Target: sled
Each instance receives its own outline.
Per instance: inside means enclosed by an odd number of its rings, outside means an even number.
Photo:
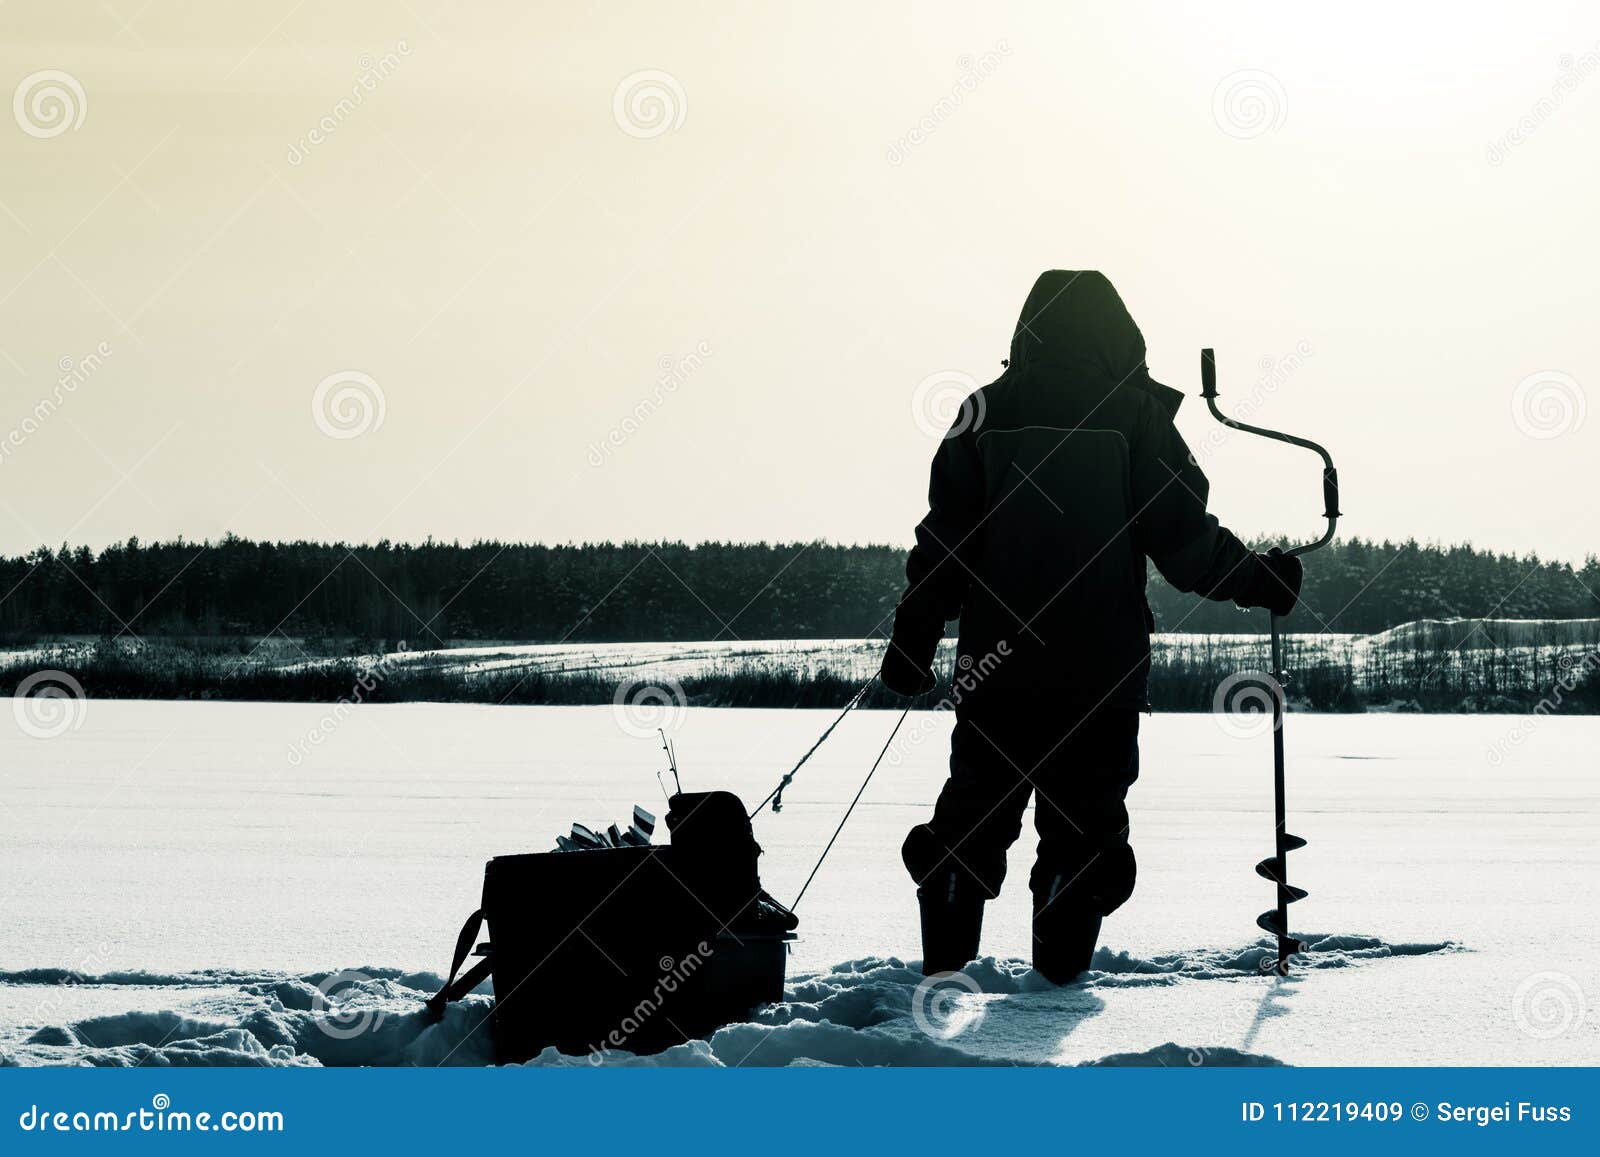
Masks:
[[[799,920],[761,888],[757,868],[759,852],[742,802],[729,792],[679,793],[670,798],[666,823],[673,842],[664,846],[623,846],[494,857],[486,865],[481,908],[467,919],[458,939],[448,980],[427,1005],[433,1019],[488,977],[492,981],[494,1050],[498,1063],[524,1062],[549,1047],[574,1056],[620,1050],[643,1055],[707,1036],[723,1025],[744,1020],[761,1004],[782,1001],[788,949]],[[462,975],[457,974],[472,953],[482,958]],[[485,923],[489,940],[473,948]]]

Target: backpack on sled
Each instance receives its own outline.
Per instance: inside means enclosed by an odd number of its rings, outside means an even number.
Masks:
[[[741,800],[727,791],[672,795],[666,820],[673,841],[666,846],[627,846],[494,857],[486,865],[481,908],[467,919],[458,938],[448,980],[426,1005],[433,1020],[442,1017],[446,1005],[491,977],[495,999],[492,1012],[496,1058],[499,1063],[523,1062],[553,1045],[562,1053],[580,1055],[618,1049],[642,1055],[708,1035],[720,1026],[745,1019],[757,1005],[782,1000],[787,950],[799,920],[761,889],[756,860],[760,852]],[[468,954],[482,959],[458,977]],[[490,929],[487,942],[476,944],[485,921]]]

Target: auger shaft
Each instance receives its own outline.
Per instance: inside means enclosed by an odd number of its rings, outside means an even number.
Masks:
[[[1300,946],[1288,936],[1288,906],[1293,901],[1289,893],[1287,863],[1287,820],[1285,754],[1283,731],[1284,695],[1279,616],[1273,612],[1270,616],[1271,649],[1273,688],[1274,804],[1275,817],[1276,903],[1277,974],[1288,975],[1288,958]]]
[[[1285,699],[1280,618],[1275,613],[1270,615],[1272,722],[1274,754],[1274,856],[1255,865],[1257,874],[1275,883],[1277,905],[1257,917],[1257,925],[1277,939],[1276,973],[1281,976],[1288,974],[1290,957],[1305,946],[1289,932],[1288,906],[1309,893],[1288,883],[1287,853],[1307,846],[1303,838],[1287,832],[1286,769],[1283,731]],[[1202,394],[1212,415],[1221,423],[1238,430],[1312,450],[1322,458],[1325,531],[1316,541],[1283,547],[1284,555],[1301,555],[1324,546],[1334,537],[1340,512],[1338,508],[1338,477],[1330,453],[1318,443],[1293,435],[1239,422],[1223,414],[1218,407],[1214,351],[1208,348],[1201,353]]]

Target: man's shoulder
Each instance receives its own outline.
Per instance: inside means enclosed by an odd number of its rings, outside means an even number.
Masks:
[[[1127,386],[1143,396],[1169,419],[1174,418],[1184,399],[1184,395],[1178,390],[1154,380],[1145,373],[1129,379]]]

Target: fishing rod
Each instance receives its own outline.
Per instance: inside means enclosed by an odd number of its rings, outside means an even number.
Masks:
[[[1257,926],[1277,938],[1276,974],[1287,976],[1291,954],[1304,950],[1305,944],[1289,934],[1288,905],[1308,896],[1307,890],[1288,884],[1287,853],[1307,846],[1305,838],[1287,832],[1283,719],[1286,701],[1283,683],[1280,616],[1270,611],[1272,701],[1274,758],[1275,853],[1256,864],[1256,873],[1276,885],[1276,906],[1257,917]],[[1282,548],[1283,555],[1300,556],[1325,546],[1334,537],[1339,515],[1337,470],[1327,449],[1309,439],[1240,422],[1224,414],[1217,405],[1216,371],[1214,349],[1204,348],[1201,352],[1202,395],[1212,415],[1224,425],[1237,430],[1308,449],[1318,454],[1323,461],[1324,533],[1314,541]]]
[[[662,746],[668,760],[668,768],[671,772],[674,780],[676,790],[681,794],[683,790],[676,761],[674,749],[667,736],[664,728],[657,728],[662,740]],[[671,796],[666,792],[659,768],[656,774],[658,783],[667,797],[670,805]]]
[[[778,784],[768,796],[750,812],[748,818],[752,819],[770,804],[773,813],[782,812],[782,795],[799,771],[828,738],[850,712],[859,705],[874,682],[880,677],[875,672],[851,694],[841,711],[791,769],[781,779]]]
[[[774,814],[782,811],[782,793],[792,782],[796,774],[851,711],[858,707],[879,675],[875,673],[859,686],[848,699],[844,707],[789,772],[785,774],[770,794],[747,817],[752,819],[770,804]],[[909,701],[902,711],[878,755],[793,901],[787,908],[791,912],[796,908],[831,851],[888,751],[911,709]]]

